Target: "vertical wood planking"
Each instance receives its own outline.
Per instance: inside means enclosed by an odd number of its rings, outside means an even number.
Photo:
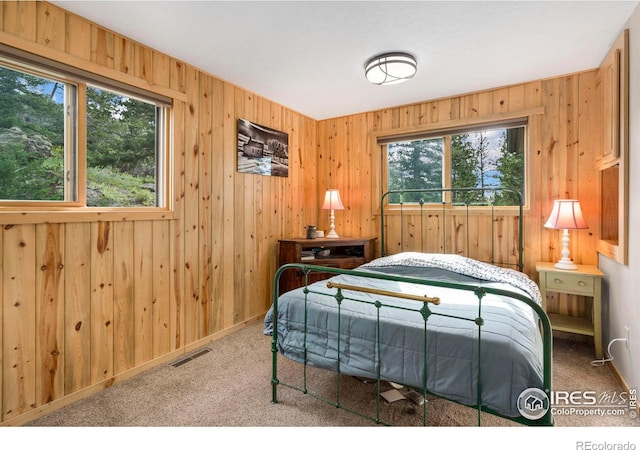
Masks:
[[[212,116],[212,89],[212,78],[202,75],[199,80],[199,179],[199,256],[199,275],[200,289],[199,312],[200,320],[198,332],[199,339],[208,335],[212,332],[211,317],[211,308],[212,296],[211,275],[212,261],[211,257],[212,245],[212,232],[211,223],[212,213],[211,209],[212,199],[212,178],[211,174],[213,163],[212,135],[213,131]]]
[[[73,14],[65,14],[65,28],[66,32],[65,37],[65,51],[66,53],[85,60],[91,60],[91,42],[92,28],[91,24],[78,16]]]
[[[185,63],[174,59],[170,59],[169,78],[169,87],[174,90],[178,92],[184,93],[186,90],[186,67]]]
[[[3,345],[3,419],[9,419],[27,411],[36,405],[36,335],[35,318],[36,314],[35,297],[35,288],[36,242],[34,225],[8,225],[4,227],[3,247],[3,258],[5,262],[3,269],[3,337],[2,341]]]
[[[170,221],[170,232],[172,237],[171,256],[171,283],[170,290],[171,294],[170,331],[172,337],[171,350],[182,347],[184,341],[185,323],[185,305],[184,270],[185,266],[184,253],[185,244],[184,235],[185,179],[185,149],[183,144],[185,140],[185,103],[181,101],[174,101],[172,121],[173,127],[173,146],[172,150],[174,169],[173,175],[174,179],[173,193],[173,209],[176,220]],[[170,79],[174,82],[174,71]]]
[[[169,56],[156,51],[153,51],[151,55],[151,73],[150,78],[153,85],[165,87],[170,87],[171,81],[171,72],[170,68],[171,64],[171,59]]]
[[[4,31],[28,41],[36,41],[36,23],[37,25],[36,15],[37,3],[29,1],[16,1],[14,2],[2,2],[3,10],[3,25]]]
[[[113,333],[114,313],[114,262],[112,246],[113,242],[113,232],[111,222],[103,221],[91,223],[91,247],[90,251],[91,287],[91,382],[95,383],[113,375],[113,363],[114,337]]]
[[[541,181],[539,198],[542,203],[542,215],[547,217],[552,208],[553,200],[559,198],[560,180],[559,158],[560,153],[557,136],[557,126],[559,110],[558,97],[558,80],[546,80],[543,84],[543,94],[546,107],[544,118],[544,125],[543,134],[541,170],[544,177]],[[560,254],[559,243],[559,233],[554,230],[545,230],[545,244],[543,248],[542,259],[546,261],[553,261],[559,259]]]
[[[65,334],[64,340],[65,344],[64,357],[65,369],[65,394],[69,394],[89,385],[91,380],[91,290],[90,286],[91,274],[91,254],[90,250],[91,240],[91,225],[83,223],[68,223],[65,227],[65,242],[74,244],[65,246],[65,268],[64,273],[65,295],[65,322],[64,326]]]
[[[114,36],[113,68],[125,74],[133,74],[135,66],[135,44],[127,39],[120,36]]]
[[[211,231],[218,231],[212,233],[211,264],[211,306],[210,311],[211,317],[210,322],[213,333],[224,329],[224,281],[223,277],[225,237],[225,210],[224,206],[225,182],[224,151],[224,112],[222,107],[224,100],[224,83],[214,78],[212,88],[212,99],[214,107],[211,113],[213,129],[212,134],[211,179],[212,183],[211,192]]]
[[[250,227],[252,219],[252,214],[249,210],[245,210],[245,203],[246,199],[245,188],[245,181],[251,174],[236,172],[234,177],[233,200],[234,243],[233,258],[228,262],[232,265],[234,274],[234,281],[233,290],[234,294],[233,311],[233,324],[238,323],[240,318],[244,316],[245,310],[245,295],[247,295],[244,261],[246,238],[245,230]],[[236,87],[233,93],[233,116],[238,117],[244,117],[244,94],[242,90]],[[273,124],[266,122],[258,122],[266,125],[273,128]],[[226,145],[232,145],[229,141]]]
[[[244,211],[248,211],[243,220],[244,226],[243,238],[240,240],[244,243],[243,256],[238,259],[242,264],[241,278],[243,283],[243,292],[245,293],[241,298],[243,299],[242,310],[244,316],[248,316],[253,315],[252,304],[256,303],[248,293],[254,290],[256,297],[260,296],[263,283],[255,283],[255,275],[254,270],[257,266],[257,259],[255,251],[257,230],[256,227],[255,186],[258,178],[262,178],[262,175],[247,174],[237,174],[242,183],[241,196],[243,197]],[[256,122],[254,110],[253,95],[239,90],[237,99],[238,109],[235,111],[238,116],[247,118]]]
[[[109,68],[114,68],[115,60],[115,36],[103,28],[93,25],[91,28],[91,45],[90,49],[91,55],[90,57],[92,61],[102,66]]]
[[[182,230],[179,223],[175,221],[170,221],[169,226],[169,233],[172,238],[170,243],[169,256],[170,260],[169,273],[170,277],[169,286],[169,306],[170,310],[167,318],[169,325],[169,330],[170,340],[169,349],[174,350],[181,348],[184,334],[184,307],[183,296],[184,292],[183,287],[184,282],[183,277],[183,270],[184,265],[183,252],[184,243]]]
[[[581,206],[585,217],[589,218],[589,229],[579,233],[578,243],[580,248],[595,248],[597,244],[597,238],[600,234],[599,229],[600,223],[597,219],[599,208],[596,196],[591,193],[598,191],[598,173],[592,170],[595,164],[596,156],[596,142],[598,142],[598,129],[600,117],[597,112],[596,72],[588,72],[579,75],[579,98],[576,105],[579,146],[577,171],[580,177],[576,195],[581,202]],[[597,254],[590,252],[580,252],[581,264],[597,265]]]
[[[135,336],[134,344],[135,352],[135,364],[139,365],[153,359],[154,332],[153,309],[153,295],[154,291],[153,282],[153,245],[154,247],[152,221],[135,221],[134,226],[134,283],[133,287],[135,301],[134,306],[135,326],[134,330]]]
[[[171,316],[171,282],[170,263],[171,259],[170,222],[162,221],[153,221],[151,225],[152,229],[152,248],[151,261],[153,265],[152,270],[152,304],[151,308],[152,330],[152,354],[154,358],[167,354],[171,349],[171,328],[170,324]]]
[[[65,51],[65,11],[44,2],[37,2],[36,7],[37,14],[36,25],[36,38],[38,43],[56,50]]]
[[[235,87],[225,82],[222,96],[223,102],[222,106],[224,113],[222,126],[223,140],[221,149],[224,178],[223,189],[221,193],[223,200],[224,221],[222,233],[223,237],[223,251],[224,259],[220,261],[223,273],[223,284],[222,295],[228,300],[224,302],[223,316],[223,329],[232,326],[235,322],[234,311],[235,299],[234,282],[235,278],[234,245],[236,234],[234,211],[236,207],[234,196],[234,183],[237,161],[237,133],[236,129],[238,117],[235,113],[234,105]]]
[[[36,358],[37,388],[37,406],[43,405],[64,395],[64,366],[63,362],[64,336],[64,330],[61,326],[64,322],[64,281],[63,272],[65,263],[62,257],[65,242],[64,225],[56,224],[38,224],[36,228],[36,252],[38,260],[36,274],[36,319],[38,334]]]
[[[153,82],[153,51],[143,45],[137,44],[133,44],[134,53],[133,57],[134,65],[133,64],[134,70],[133,75],[137,78],[147,81],[151,83]]]
[[[115,222],[113,226],[114,270],[114,324],[113,328],[114,338],[114,351],[113,355],[114,375],[121,373],[135,366],[135,344],[134,331],[135,327],[134,292],[134,222]]]
[[[199,161],[200,157],[198,128],[199,102],[198,88],[199,84],[199,74],[192,67],[187,67],[186,80],[186,89],[189,97],[186,106],[184,142],[185,156],[185,195],[184,226],[184,242],[185,274],[184,278],[185,286],[184,300],[185,304],[185,344],[191,343],[198,339],[198,333],[200,320],[199,315],[200,288],[199,281],[199,208],[200,204],[199,197],[200,193],[199,184]]]

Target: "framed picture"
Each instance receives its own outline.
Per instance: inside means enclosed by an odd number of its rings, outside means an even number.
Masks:
[[[288,134],[268,127],[253,123],[245,119],[238,119],[238,172],[250,173],[273,176],[287,177],[289,164],[288,155]]]

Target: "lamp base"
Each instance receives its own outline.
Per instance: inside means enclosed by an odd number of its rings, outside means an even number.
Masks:
[[[336,232],[335,229],[335,216],[333,208],[330,212],[330,231],[326,234],[325,238],[337,238],[339,237]]]
[[[568,229],[563,229],[562,242],[563,245],[561,253],[562,257],[555,265],[556,268],[564,270],[577,270],[577,266],[569,257],[569,236]]]
[[[566,270],[577,270],[578,266],[575,264],[569,259],[561,258],[554,266],[554,267],[559,269]]]

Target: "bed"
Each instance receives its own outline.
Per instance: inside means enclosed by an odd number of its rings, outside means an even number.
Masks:
[[[289,386],[278,379],[277,354],[303,365],[354,377],[375,380],[380,394],[384,381],[406,386],[425,397],[432,395],[477,409],[478,426],[484,412],[528,425],[554,425],[546,396],[551,390],[551,331],[548,319],[541,307],[540,293],[535,283],[522,272],[522,231],[518,229],[518,254],[515,260],[516,269],[497,265],[492,253],[487,262],[457,252],[443,253],[424,251],[423,244],[416,250],[409,249],[401,242],[395,248],[400,250],[390,254],[385,245],[385,228],[383,224],[381,256],[353,270],[349,270],[302,264],[290,264],[280,267],[275,275],[273,304],[265,317],[265,334],[272,336],[272,402],[278,403],[277,388],[284,385],[308,393],[307,387]],[[300,270],[304,273],[326,272],[330,278],[278,295],[278,278],[285,270]],[[378,404],[375,414],[356,412],[381,424]],[[340,399],[321,399],[340,407]],[[428,402],[422,403],[425,425]],[[522,206],[517,214],[521,226]],[[381,203],[382,217],[387,202]],[[442,213],[443,230],[447,220]],[[464,205],[467,216],[471,205]]]

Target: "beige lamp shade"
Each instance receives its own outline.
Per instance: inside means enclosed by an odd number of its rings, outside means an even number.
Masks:
[[[559,200],[555,200],[552,211],[547,221],[544,226],[547,228],[562,229],[584,229],[588,227],[582,213],[579,201],[571,199],[563,199]]]
[[[555,265],[556,268],[566,270],[575,270],[579,267],[569,258],[569,229],[583,229],[588,228],[586,222],[583,217],[579,201],[571,199],[554,200],[554,205],[549,217],[543,227],[563,230],[562,241],[562,257]]]
[[[339,237],[335,230],[335,219],[334,210],[343,210],[344,208],[340,198],[339,191],[336,189],[328,189],[325,194],[324,201],[322,207],[323,210],[330,210],[330,229],[326,236],[328,238],[337,238]]]
[[[336,189],[330,189],[326,191],[323,206],[322,204],[322,209],[327,210],[343,210],[344,208],[340,198],[339,191]]]

